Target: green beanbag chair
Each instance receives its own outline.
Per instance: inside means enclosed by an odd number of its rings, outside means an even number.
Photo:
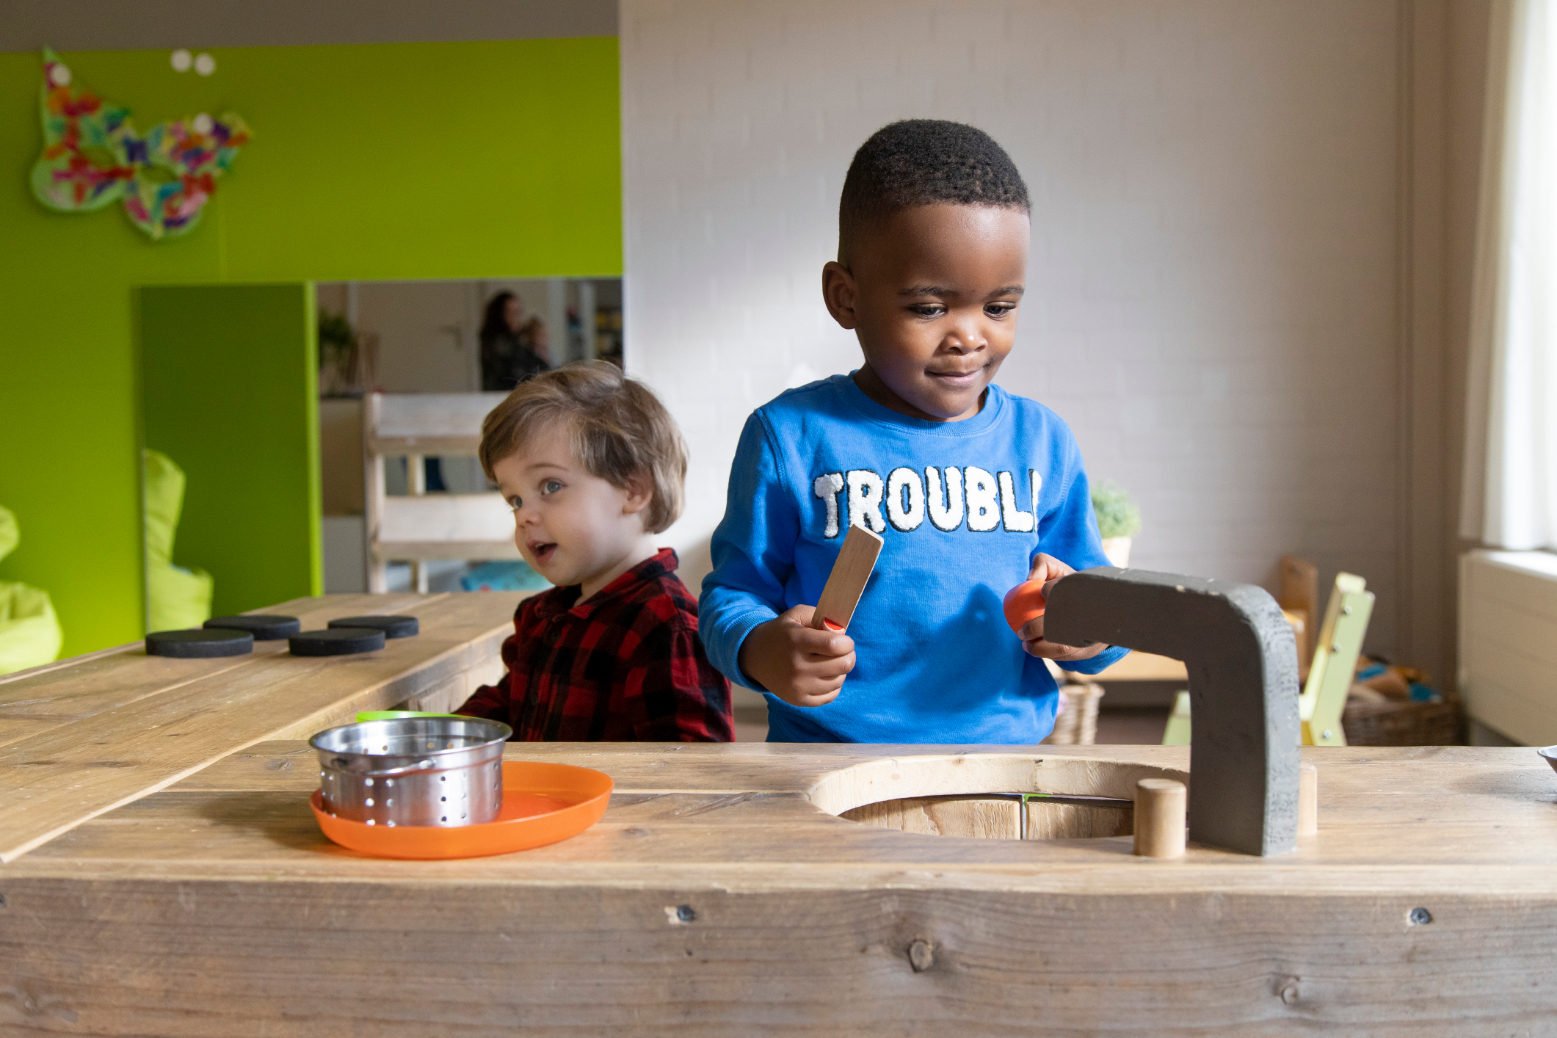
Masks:
[[[0,581],[0,675],[52,662],[57,658],[62,644],[62,631],[48,593],[18,582]],[[19,530],[13,513],[0,506],[0,560],[9,554],[19,541]]]
[[[152,449],[144,452],[145,480],[145,539],[149,609],[148,631],[161,631],[200,627],[210,617],[214,583],[211,574],[174,565],[172,559],[175,534],[182,507],[186,478],[181,468],[165,455]]]

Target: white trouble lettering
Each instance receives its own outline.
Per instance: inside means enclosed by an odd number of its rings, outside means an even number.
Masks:
[[[970,531],[981,532],[992,531],[998,527],[1000,520],[997,482],[994,475],[978,467],[968,466],[964,469],[967,510],[967,526]]]
[[[871,470],[852,470],[846,473],[848,524],[861,526],[878,534],[884,532],[886,525],[881,513],[884,494],[884,485],[880,476]]]
[[[936,529],[946,532],[955,531],[963,522],[965,502],[961,469],[949,467],[944,470],[944,494],[943,489],[942,470],[929,466],[925,470],[927,490],[927,502],[929,518]]]
[[[843,473],[833,472],[817,476],[813,482],[813,493],[824,502],[826,510],[824,537],[830,539],[838,536],[840,532],[840,511],[838,497],[844,486]]]
[[[925,517],[925,496],[924,487],[917,472],[910,468],[900,467],[891,471],[888,476],[885,501],[887,518],[895,530],[906,532],[916,529],[922,524]]]
[[[1001,509],[1001,518],[1004,529],[1010,532],[1030,532],[1036,528],[1035,511],[1024,511],[1019,508],[1015,495],[1014,479],[1011,472],[1001,471],[997,476],[999,486]],[[1036,498],[1034,498],[1034,509],[1036,509]]]

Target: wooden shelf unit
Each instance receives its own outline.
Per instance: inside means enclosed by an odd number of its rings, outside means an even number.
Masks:
[[[425,593],[428,585],[427,562],[450,560],[490,561],[521,558],[512,538],[512,513],[496,492],[473,494],[427,493],[423,460],[427,457],[475,456],[479,448],[482,420],[507,394],[494,392],[455,394],[368,394],[364,400],[365,502],[369,592],[384,593],[387,589],[387,567],[390,562],[409,562],[412,567],[412,590]],[[386,458],[405,457],[409,495],[389,496],[386,491]]]

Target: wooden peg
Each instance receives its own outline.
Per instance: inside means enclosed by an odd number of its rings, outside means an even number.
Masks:
[[[1172,779],[1140,779],[1136,785],[1134,817],[1134,853],[1138,856],[1158,858],[1176,858],[1184,855],[1186,839],[1187,788],[1183,783]]]
[[[1316,835],[1318,831],[1318,810],[1317,767],[1312,764],[1305,764],[1300,767],[1299,784],[1298,817],[1298,836]]]
[[[851,526],[818,601],[813,620],[813,628],[841,631],[847,628],[883,545],[882,537],[859,526]]]

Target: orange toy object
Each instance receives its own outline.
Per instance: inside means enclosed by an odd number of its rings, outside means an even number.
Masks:
[[[1004,614],[1013,631],[1017,632],[1030,621],[1044,615],[1046,604],[1043,580],[1028,580],[1014,587],[1004,597]]]
[[[615,784],[609,776],[591,769],[551,763],[503,761],[504,799],[498,819],[489,823],[450,828],[422,826],[380,827],[337,817],[324,811],[321,793],[315,790],[310,802],[321,830],[332,842],[370,856],[403,859],[456,859],[511,853],[562,841],[585,831],[602,817]]]

